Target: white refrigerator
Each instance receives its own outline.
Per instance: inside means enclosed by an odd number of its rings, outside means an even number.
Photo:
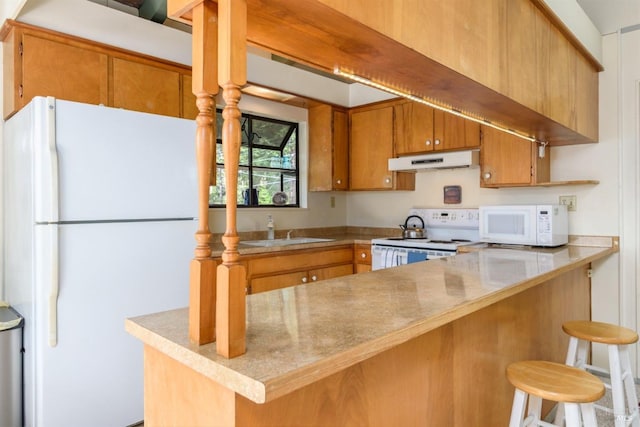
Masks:
[[[25,319],[24,338],[24,425],[31,427],[93,426],[122,427],[140,422],[143,418],[143,361],[142,344],[124,331],[124,318],[188,306],[189,265],[195,245],[197,194],[194,141],[195,121],[38,97],[7,121],[4,127],[4,270],[5,298]]]

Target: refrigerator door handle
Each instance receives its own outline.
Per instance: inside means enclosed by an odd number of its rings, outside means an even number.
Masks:
[[[55,347],[58,341],[57,326],[57,314],[59,290],[59,252],[58,225],[54,223],[59,220],[59,167],[58,154],[56,144],[55,98],[49,96],[47,99],[48,145],[51,163],[50,167],[51,174],[50,178],[51,188],[50,187],[51,220],[53,223],[50,228],[51,258],[51,287],[49,297],[49,347]]]
[[[47,134],[49,152],[51,165],[50,166],[50,186],[50,210],[51,216],[50,221],[55,223],[59,221],[59,164],[58,153],[56,143],[56,139],[55,98],[51,97],[47,97],[47,124],[48,136]]]
[[[48,321],[49,327],[49,347],[55,347],[58,341],[57,326],[57,317],[59,289],[59,258],[58,225],[53,223],[50,227],[51,236],[50,237],[51,246],[50,250],[51,258],[51,282],[50,280],[51,286],[49,296],[49,317]]]

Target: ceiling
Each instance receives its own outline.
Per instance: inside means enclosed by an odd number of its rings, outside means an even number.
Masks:
[[[589,17],[601,34],[607,34],[615,32],[621,29],[636,25],[640,25],[640,0],[577,0],[577,2]]]

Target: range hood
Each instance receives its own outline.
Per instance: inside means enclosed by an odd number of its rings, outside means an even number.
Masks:
[[[440,169],[462,168],[475,167],[479,165],[479,150],[468,150],[466,151],[460,151],[437,153],[414,156],[408,156],[396,158],[392,158],[388,160],[388,167],[389,171],[420,171]]]

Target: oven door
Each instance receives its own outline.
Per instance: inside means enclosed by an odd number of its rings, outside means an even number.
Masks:
[[[373,244],[372,247],[372,270],[377,270],[403,265],[407,263],[407,248],[389,246],[377,245]]]

